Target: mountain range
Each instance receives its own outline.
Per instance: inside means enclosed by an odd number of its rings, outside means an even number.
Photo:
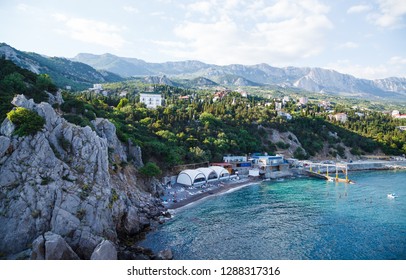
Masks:
[[[81,90],[90,87],[95,83],[116,82],[124,80],[121,76],[104,70],[99,71],[88,65],[83,63],[73,61],[65,58],[55,57],[50,57],[31,52],[25,52],[17,50],[6,44],[0,42],[0,55],[4,56],[7,59],[13,61],[16,65],[29,70],[37,74],[49,74],[54,82],[60,87],[70,86],[76,90]]]
[[[121,57],[110,54],[97,55],[93,54],[81,53],[71,59],[56,57],[50,57],[30,52],[19,51],[6,44],[2,43],[0,47],[0,54],[11,60],[18,65],[37,73],[48,73],[59,87],[69,85],[76,89],[84,89],[95,83],[115,82],[136,77],[141,78],[147,83],[156,83],[172,85],[181,85],[190,87],[223,85],[224,86],[273,86],[304,90],[311,92],[360,97],[368,99],[373,98],[399,100],[406,100],[406,77],[394,77],[372,80],[357,78],[351,75],[340,73],[334,70],[308,67],[286,67],[280,68],[271,66],[267,64],[245,65],[235,64],[223,66],[192,60],[175,62],[151,63],[140,59]]]
[[[176,62],[154,63],[149,63],[139,59],[121,57],[110,54],[97,55],[80,53],[71,60],[88,64],[97,69],[101,69],[115,73],[125,77],[129,77],[150,75],[160,76],[164,75],[170,78],[183,78],[194,79],[200,77],[210,80],[218,84],[228,86],[250,86],[273,85],[303,89],[308,91],[332,94],[341,94],[368,97],[391,98],[406,98],[406,78],[394,77],[374,80],[360,79],[350,75],[327,69],[306,67],[301,68],[297,67],[291,67],[277,68],[264,63],[250,66],[235,64],[223,66],[208,64],[198,61],[193,60]]]

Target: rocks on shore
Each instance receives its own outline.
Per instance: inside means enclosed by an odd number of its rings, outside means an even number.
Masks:
[[[125,260],[129,259],[134,260],[172,260],[173,258],[173,254],[171,250],[170,249],[166,249],[161,251],[156,254],[150,249],[141,247],[134,245],[136,246],[124,247],[120,248],[119,251],[118,255],[118,259]]]
[[[13,105],[33,110],[46,120],[42,130],[33,135],[20,137],[13,134],[15,127],[7,118],[1,123],[0,131],[0,251],[3,257],[7,258],[32,249],[32,259],[66,258],[76,259],[105,258],[114,258],[114,251],[111,245],[117,246],[120,235],[135,235],[158,222],[161,214],[165,209],[158,197],[160,190],[157,180],[140,180],[137,176],[137,169],[143,165],[141,158],[141,149],[131,143],[121,143],[115,134],[115,126],[106,119],[97,119],[93,121],[94,131],[89,127],[80,127],[68,122],[47,103],[36,104],[32,99],[27,100],[22,94],[13,99]],[[50,254],[55,248],[65,248],[61,251]]]

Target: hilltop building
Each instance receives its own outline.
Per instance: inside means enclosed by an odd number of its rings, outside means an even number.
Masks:
[[[287,119],[288,120],[292,120],[292,115],[288,113],[282,111],[278,111],[278,116],[280,116]]]
[[[146,107],[150,109],[155,109],[159,106],[162,106],[163,99],[161,94],[153,92],[147,92],[143,93],[140,93],[140,102],[146,104]]]
[[[401,113],[397,110],[393,110],[392,113],[392,117],[394,118],[398,118],[396,119],[400,118],[402,119],[406,118],[406,114],[399,114]]]
[[[301,97],[299,100],[299,105],[307,105],[308,101],[308,97]]]
[[[329,115],[329,119],[332,120],[330,119],[335,119],[337,121],[344,123],[346,122],[348,118],[346,113],[338,113],[334,115]]]

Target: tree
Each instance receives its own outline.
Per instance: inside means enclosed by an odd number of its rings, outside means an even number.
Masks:
[[[160,168],[154,163],[153,162],[149,162],[139,169],[140,174],[147,177],[154,177],[160,175],[162,172]]]
[[[55,92],[57,91],[57,87],[53,84],[51,77],[47,74],[41,74],[37,76],[36,83],[36,87],[40,90],[45,90],[51,92]]]

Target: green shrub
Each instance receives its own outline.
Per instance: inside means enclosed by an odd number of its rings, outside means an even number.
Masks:
[[[95,129],[94,128],[93,124],[89,121],[89,119],[83,116],[72,114],[65,114],[64,113],[63,118],[69,122],[79,126],[84,127],[88,126],[93,129]]]
[[[15,134],[19,136],[26,136],[34,134],[42,129],[45,123],[45,120],[35,112],[29,110],[21,107],[17,107],[17,108],[7,113],[7,117],[16,127]]]
[[[147,177],[152,177],[157,176],[161,174],[161,170],[160,169],[155,163],[149,162],[146,165],[139,169],[140,174],[141,174]]]

